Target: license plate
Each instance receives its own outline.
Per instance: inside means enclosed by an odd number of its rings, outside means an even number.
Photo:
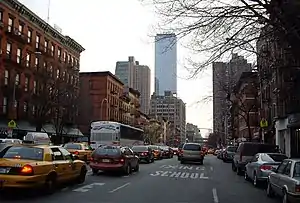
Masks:
[[[7,173],[7,169],[5,168],[0,168],[0,174],[2,174]],[[0,181],[1,183],[1,179]]]
[[[108,159],[102,159],[102,162],[107,163],[111,161]]]

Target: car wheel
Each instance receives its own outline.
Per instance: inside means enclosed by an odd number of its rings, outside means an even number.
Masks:
[[[79,184],[81,184],[85,182],[87,170],[85,167],[82,167],[79,175],[77,178],[77,181],[75,181]]]
[[[126,175],[130,175],[132,171],[131,166],[128,164],[125,168],[125,172],[124,170],[125,174]]]
[[[268,182],[266,192],[268,197],[272,198],[272,196],[273,198],[275,194],[269,181]]]
[[[232,171],[235,172],[236,172],[237,169],[234,162],[232,162]]]
[[[249,177],[247,173],[247,169],[244,173],[244,179],[247,181],[249,181]]]
[[[97,175],[99,171],[98,169],[92,169],[92,171],[93,175]]]
[[[47,178],[45,184],[44,190],[46,194],[53,194],[56,190],[56,175],[54,174],[50,174]]]

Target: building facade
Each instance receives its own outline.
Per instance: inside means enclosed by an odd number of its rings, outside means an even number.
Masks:
[[[174,140],[179,138],[181,142],[184,142],[186,138],[186,106],[184,102],[179,98],[173,95],[170,91],[166,91],[164,95],[165,96],[159,96],[155,95],[155,94],[151,96],[151,106],[150,115],[156,118],[164,119],[166,121],[170,124],[170,128],[172,129],[168,139]]]
[[[171,91],[171,92],[176,94],[177,92],[177,38],[175,34],[157,34],[155,38],[155,94],[163,96],[165,91]]]
[[[259,87],[258,76],[257,72],[245,72],[241,74],[241,75],[235,87],[235,91],[231,95],[231,101],[234,103],[230,106],[234,109],[232,112],[234,114],[230,115],[235,119],[229,123],[234,125],[234,129],[232,130],[233,134],[233,138],[236,138],[242,140],[247,140],[252,141],[254,137],[255,133],[259,131],[259,114],[258,110],[259,108],[258,91]]]
[[[90,130],[90,126],[91,122],[96,121],[114,121],[135,126],[137,122],[136,119],[139,115],[139,92],[130,88],[124,88],[124,84],[114,75],[108,71],[104,72],[84,72],[80,73],[79,115],[78,121],[78,125],[83,133],[88,135]]]
[[[186,135],[187,139],[191,142],[197,142],[202,138],[198,126],[191,123],[187,123],[186,126]]]
[[[140,99],[141,109],[140,107],[141,112],[146,113],[144,114],[149,114],[150,102],[151,79],[151,74],[150,69],[148,66],[144,65],[140,65],[138,61],[135,61],[135,58],[131,55],[128,60],[129,61],[120,61],[116,63],[115,75],[124,83],[124,85],[137,90],[140,92]]]
[[[247,72],[251,71],[252,67],[251,66],[244,57],[237,54],[232,54],[232,57],[230,61],[226,63],[224,62],[214,62],[213,65],[213,127],[214,133],[217,133],[221,139],[224,144],[228,138],[232,137],[232,129],[228,127],[232,124],[230,124],[230,110],[231,103],[228,99],[236,84],[243,72]]]
[[[74,107],[76,98],[78,94],[80,54],[85,49],[74,40],[68,36],[63,35],[50,26],[18,1],[14,0],[4,0],[0,2],[0,44],[1,48],[0,61],[0,77],[1,81],[0,102],[1,109],[0,113],[2,129],[7,127],[7,121],[12,119],[16,121],[17,126],[12,130],[21,136],[28,131],[44,131],[55,134],[58,131],[54,129],[53,122],[58,113],[63,109],[67,112],[68,106],[72,106],[72,110],[67,117],[64,117],[68,124],[74,123],[77,111]],[[66,94],[61,94],[63,88]],[[66,104],[67,101],[72,101],[72,103]],[[45,124],[50,127],[46,129]],[[65,131],[60,133],[66,133]]]

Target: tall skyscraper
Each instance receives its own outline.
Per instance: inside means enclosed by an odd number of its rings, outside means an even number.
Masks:
[[[177,93],[177,39],[175,34],[157,34],[155,38],[155,91],[156,95],[164,95],[165,90],[166,91],[170,91],[173,93]]]
[[[137,90],[140,92],[140,97],[141,111],[146,114],[149,114],[151,89],[151,72],[149,67],[145,65],[140,65],[138,61],[135,61],[134,57],[130,56],[128,60],[129,61],[118,61],[116,64],[115,75],[127,86]]]

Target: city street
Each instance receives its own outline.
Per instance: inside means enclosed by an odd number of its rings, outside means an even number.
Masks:
[[[130,203],[151,203],[155,202],[160,203],[197,203],[201,202],[210,203],[240,203],[242,199],[244,203],[254,203],[258,202],[273,203],[278,201],[267,198],[263,189],[254,188],[250,183],[246,182],[242,176],[235,175],[231,170],[231,165],[222,162],[212,155],[205,156],[204,165],[181,165],[177,160],[177,156],[169,160],[165,160],[157,161],[153,164],[141,164],[140,173],[135,173],[128,177],[124,176],[114,176],[101,174],[94,176],[89,172],[87,180],[84,184],[65,188],[50,196],[32,197],[14,199],[10,198],[0,199],[1,203],[15,202],[30,203],[52,203],[56,202],[89,203]]]

